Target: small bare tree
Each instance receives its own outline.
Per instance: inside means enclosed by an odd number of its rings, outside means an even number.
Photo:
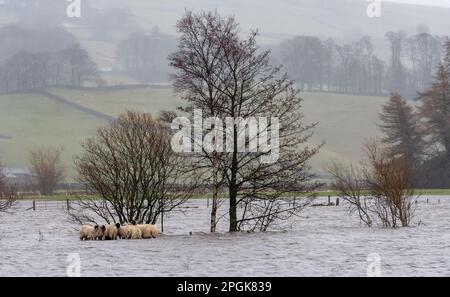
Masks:
[[[13,191],[13,187],[8,183],[5,176],[4,175],[3,167],[1,163],[0,164],[0,212],[3,212],[10,208],[15,202],[16,201],[15,196],[15,191]]]
[[[29,157],[30,168],[33,178],[33,182],[36,187],[42,195],[51,195],[54,191],[57,185],[64,180],[65,176],[64,174],[65,170],[62,164],[61,159],[62,148],[42,147],[31,150]]]
[[[332,176],[334,180],[333,187],[335,190],[339,192],[339,196],[344,200],[348,202],[349,208],[349,213],[352,214],[357,213],[361,222],[371,227],[373,223],[369,206],[369,199],[364,195],[365,185],[364,175],[359,168],[353,165],[346,167],[341,164],[333,163],[328,169],[328,171]]]
[[[365,167],[364,172],[364,176],[370,196],[374,198],[375,204],[375,208],[373,212],[379,217],[384,227],[390,227],[394,228],[400,226],[405,227],[409,226],[411,220],[414,215],[415,209],[414,201],[415,197],[413,186],[414,176],[412,160],[404,158],[397,158],[393,156],[391,149],[375,141],[371,141],[366,146],[366,152],[368,159],[368,163]]]
[[[414,178],[412,166],[410,161],[403,158],[396,158],[392,153],[391,149],[382,145],[377,141],[371,141],[366,145],[365,149],[367,157],[366,161],[361,162],[358,168],[354,166],[346,167],[337,163],[330,166],[328,170],[334,179],[333,188],[339,192],[339,196],[349,203],[349,209],[350,213],[358,213],[360,220],[368,226],[371,227],[375,221],[379,222],[383,227],[388,227],[395,228],[399,226],[408,227],[415,212],[415,194],[412,186]]]
[[[82,223],[103,220],[109,223],[121,223],[135,221],[141,223],[156,223],[159,216],[180,206],[190,198],[198,186],[196,176],[192,173],[186,174],[184,163],[186,159],[172,151],[171,144],[171,135],[166,123],[154,119],[149,113],[127,112],[105,127],[99,129],[96,136],[87,140],[82,145],[83,153],[75,159],[75,163],[78,174],[78,181],[86,187],[87,193],[100,196],[88,199],[80,199],[71,215],[72,219]]]

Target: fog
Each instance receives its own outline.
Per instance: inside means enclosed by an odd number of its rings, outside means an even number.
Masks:
[[[389,0],[389,2],[394,2],[408,4],[415,4],[422,5],[433,6],[450,7],[450,2],[446,0]]]
[[[143,0],[103,0],[81,1],[81,7],[75,7],[79,15],[71,15],[70,2],[54,0],[2,0],[0,7],[0,93],[14,93],[53,87],[71,88],[92,87],[111,87],[156,84],[169,87],[171,68],[166,57],[176,49],[178,34],[175,25],[187,9],[197,12],[215,10],[223,16],[234,16],[239,24],[241,37],[246,37],[253,30],[258,30],[257,40],[262,49],[271,49],[271,64],[282,65],[301,90],[307,92],[324,92],[332,96],[337,93],[355,96],[387,96],[394,90],[410,99],[415,99],[418,91],[423,90],[430,84],[443,54],[443,44],[450,31],[450,8],[412,5],[408,3],[442,5],[444,1],[381,1],[380,17],[371,17],[368,8],[371,3],[361,0],[284,0],[275,2],[271,0],[177,0],[165,1]],[[17,143],[14,131],[6,131],[7,124],[17,128],[14,121],[5,121],[0,133],[13,149],[6,149],[5,140],[0,145],[0,153],[7,154],[11,166],[25,166],[23,149],[25,145]],[[354,147],[350,155],[339,143],[328,140],[330,153],[347,158],[360,148]],[[105,114],[102,119],[112,116],[106,111],[110,106],[96,106],[94,96],[91,114]],[[311,121],[320,121],[325,132],[328,124],[324,119],[311,117]],[[318,143],[336,133],[319,133]],[[71,100],[64,91],[57,98]],[[67,163],[71,165],[72,154],[67,153]],[[346,141],[363,142],[359,138]],[[164,105],[156,104],[152,108],[157,109]],[[85,110],[87,106],[81,106],[78,110]],[[20,105],[17,110],[27,107]],[[367,131],[377,130],[372,127]]]

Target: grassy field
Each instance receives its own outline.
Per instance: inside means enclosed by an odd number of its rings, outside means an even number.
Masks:
[[[63,149],[63,159],[66,166],[71,173],[72,159],[73,155],[79,153],[79,144],[86,136],[93,135],[98,127],[107,123],[103,120],[81,112],[58,102],[53,101],[41,95],[26,93],[24,94],[4,95],[0,96],[0,134],[8,137],[0,140],[0,158],[6,166],[23,167],[27,166],[28,160],[28,153],[31,148],[44,145],[49,146],[61,146]]]
[[[97,196],[83,196],[60,194],[56,194],[51,196],[27,196],[20,199],[23,200],[33,200],[40,201],[38,200],[47,201],[62,201],[71,200],[69,201],[77,200],[84,197],[89,198],[94,198]],[[450,189],[419,189],[415,191],[415,194],[422,197],[427,196],[450,196]],[[318,197],[325,197],[329,196],[334,197],[338,196],[338,193],[333,191],[321,191],[314,194]],[[207,199],[208,195],[205,194],[194,195],[191,199]],[[221,196],[225,197],[227,196],[224,192]],[[296,194],[292,194],[293,197]],[[209,195],[209,198],[211,198],[211,195]]]
[[[386,99],[378,97],[358,96],[318,93],[303,93],[304,100],[303,109],[306,121],[319,123],[312,141],[313,145],[326,142],[319,157],[314,160],[314,164],[320,172],[331,160],[347,161],[361,158],[361,146],[365,140],[376,135],[378,131],[375,123],[378,119],[378,113]],[[115,116],[126,110],[134,110],[150,112],[156,114],[161,110],[172,110],[184,103],[175,95],[171,87],[151,87],[128,90],[97,91],[58,89],[52,89],[51,92],[76,103],[110,115]]]
[[[178,99],[170,87],[150,87],[148,88],[141,88],[117,90],[82,90],[57,88],[48,90],[53,94],[63,97],[75,103],[89,108],[115,117],[126,110],[149,112],[155,114],[162,110],[174,110],[183,103]]]
[[[80,142],[90,136],[94,135],[97,128],[107,124],[106,120],[88,114],[69,105],[52,100],[42,95],[32,93],[0,95],[0,135],[7,137],[0,138],[0,158],[7,166],[22,167],[27,166],[27,156],[30,148],[41,145],[62,146],[64,150],[63,158],[69,173],[70,178],[73,174],[72,161],[74,155],[80,152]],[[365,139],[376,135],[378,130],[375,123],[378,118],[378,113],[385,98],[318,93],[304,93],[303,110],[306,122],[319,122],[310,145],[326,142],[319,155],[312,162],[315,171],[323,173],[323,168],[333,160],[344,161],[344,162],[361,159],[361,146]],[[46,90],[51,93],[57,95],[81,106],[110,115],[114,117],[127,110],[144,111],[156,114],[161,110],[172,110],[183,103],[174,93],[171,87],[149,87],[132,89],[112,90],[106,90],[86,89],[80,90],[57,88]]]
[[[73,155],[79,152],[79,143],[85,138],[94,134],[96,129],[106,123],[106,121],[84,113],[69,106],[49,99],[41,95],[26,93],[27,94],[4,95],[0,96],[0,135],[7,135],[9,139],[0,139],[0,155],[3,161],[9,166],[26,167],[28,148],[40,145],[62,146],[64,150],[64,159],[67,166],[71,166]],[[320,154],[313,162],[314,169],[319,171],[332,160],[348,161],[361,158],[360,148],[365,139],[377,134],[377,128],[375,122],[384,98],[317,93],[305,93],[303,109],[306,121],[319,123],[311,144],[326,142]],[[161,110],[174,109],[182,103],[169,87],[149,87],[143,88],[116,90],[78,90],[57,88],[48,91],[82,106],[114,116],[126,110],[135,110],[149,112],[156,114]]]

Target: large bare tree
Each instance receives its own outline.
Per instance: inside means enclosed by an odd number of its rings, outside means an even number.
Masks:
[[[187,175],[184,166],[185,158],[173,152],[170,143],[170,131],[166,123],[154,119],[151,114],[135,112],[128,112],[121,115],[107,126],[99,129],[96,136],[89,139],[82,144],[83,153],[75,159],[76,168],[78,173],[78,180],[85,188],[88,194],[93,194],[92,198],[79,200],[72,214],[72,218],[82,223],[104,221],[110,223],[123,222],[155,223],[159,216],[180,206],[189,199],[197,188],[197,177],[193,174]]]
[[[42,195],[51,195],[54,191],[57,185],[65,179],[65,170],[61,160],[62,148],[43,147],[32,149],[29,155],[30,168],[33,178],[34,185]]]
[[[213,139],[216,146],[212,151],[204,148],[192,155],[208,161],[212,171],[217,167],[220,177],[216,180],[227,189],[229,200],[229,231],[250,230],[264,230],[298,214],[309,201],[309,198],[286,198],[291,193],[296,192],[299,197],[310,197],[311,191],[318,185],[312,181],[313,176],[309,171],[308,160],[317,153],[319,147],[309,147],[305,144],[312,134],[311,130],[315,125],[305,124],[300,110],[302,100],[292,81],[276,67],[269,65],[270,52],[261,50],[256,41],[257,33],[253,32],[244,40],[240,38],[240,29],[234,18],[225,18],[214,12],[196,14],[188,11],[178,23],[177,28],[181,36],[177,50],[170,57],[171,65],[177,70],[173,77],[175,88],[187,102],[186,112],[199,110],[222,120],[232,119],[231,130],[216,123],[208,128],[221,132],[228,129],[231,148],[224,150],[219,149],[221,143],[227,143],[226,136],[220,141],[220,133]],[[272,148],[267,150],[261,145],[257,150],[241,150],[240,143],[244,134],[240,119],[263,118],[267,120],[265,124],[260,125],[261,130],[244,142],[247,148],[266,132],[270,132]],[[278,155],[273,162],[264,162],[274,154]],[[277,132],[279,136],[279,145],[275,145]]]

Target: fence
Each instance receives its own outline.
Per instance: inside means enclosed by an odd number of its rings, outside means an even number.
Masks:
[[[32,200],[32,206],[27,210],[34,210],[32,211],[41,210],[65,210],[70,211],[71,207],[71,203],[70,200]]]
[[[41,210],[65,210],[69,211],[72,209],[71,202],[68,198],[67,200],[32,200],[32,206],[26,210],[34,210],[32,211]],[[339,197],[335,197],[335,202],[332,202],[331,197],[332,196],[328,196],[327,203],[321,204],[316,204],[312,206],[339,206],[341,202]],[[183,211],[190,208],[198,208],[198,206],[185,206],[183,207],[179,207],[178,209],[174,209],[174,211]],[[432,203],[428,197],[422,197],[421,201],[427,204]],[[210,202],[208,197],[207,200],[207,208],[211,207],[210,206]],[[433,203],[441,204],[441,199],[439,199]],[[415,202],[416,204],[420,201],[416,200]]]

